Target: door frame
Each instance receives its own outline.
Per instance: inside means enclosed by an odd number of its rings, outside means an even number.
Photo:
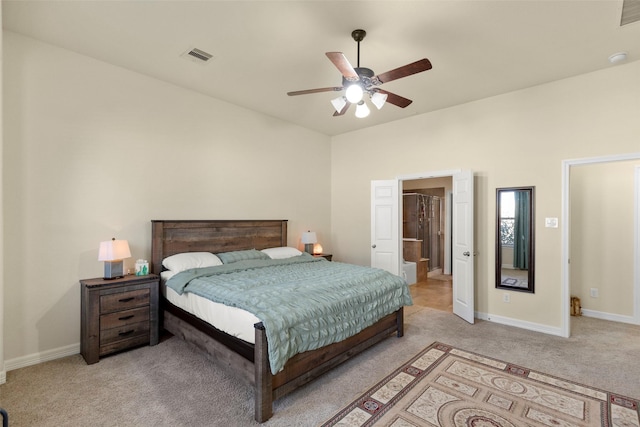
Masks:
[[[640,152],[626,154],[588,158],[564,160],[562,162],[562,208],[561,223],[566,225],[562,227],[561,262],[562,267],[561,290],[561,326],[560,335],[566,338],[570,337],[570,267],[569,263],[570,257],[569,249],[570,239],[570,174],[572,166],[603,163],[640,160]],[[634,297],[634,320],[640,324],[640,267],[638,259],[640,251],[640,175],[636,168],[635,181],[634,222]]]
[[[455,274],[452,270],[453,278],[453,313],[470,323],[473,324],[475,319],[475,279],[474,256],[472,256],[465,262],[472,262],[470,271],[463,270],[461,277],[470,277],[471,283],[471,289],[467,286],[468,280],[460,287]],[[453,191],[455,195],[456,187],[456,178],[466,173],[470,173],[471,182],[471,186],[474,187],[474,176],[473,171],[469,170],[455,169],[457,170],[449,170],[430,172],[426,172],[414,174],[396,176],[399,188],[403,188],[404,181],[448,177],[452,177]],[[402,204],[398,196],[398,217],[403,219]],[[472,237],[472,246],[465,253],[468,257],[471,252],[475,254],[474,242]],[[460,295],[467,295],[465,300],[457,300],[458,296],[457,292],[461,292]],[[473,217],[475,212],[472,212],[472,225],[474,221]],[[453,264],[455,256],[452,256],[451,262]],[[471,200],[472,207],[475,201]],[[469,269],[468,265],[463,268]],[[475,193],[472,189],[471,194]]]

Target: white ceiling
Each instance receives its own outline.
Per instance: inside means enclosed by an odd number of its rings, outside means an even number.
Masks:
[[[622,0],[534,0],[318,1],[149,1],[81,1],[62,1],[2,0],[3,28],[196,91],[330,135],[335,135],[613,66],[607,58],[620,50],[628,53],[627,62],[640,59],[640,22],[620,26]],[[380,112],[372,106],[370,117],[355,119],[353,107],[342,117],[334,117],[330,100],[338,94],[330,92],[290,97],[285,94],[290,91],[341,85],[341,75],[324,54],[329,51],[342,51],[355,67],[357,62],[357,45],[351,37],[351,31],[358,28],[366,29],[367,35],[360,45],[360,65],[381,73],[426,57],[434,64],[431,70],[384,84],[380,88],[414,100],[405,110],[387,103]],[[206,64],[197,64],[180,56],[194,46],[215,56]]]

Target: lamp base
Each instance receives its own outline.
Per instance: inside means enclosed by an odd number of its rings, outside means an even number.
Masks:
[[[111,280],[120,278],[124,277],[123,268],[124,263],[122,259],[118,261],[105,261],[104,266],[104,275],[103,280]]]
[[[306,253],[313,254],[313,250],[314,244],[310,243],[306,244],[305,245],[305,249],[304,249]]]

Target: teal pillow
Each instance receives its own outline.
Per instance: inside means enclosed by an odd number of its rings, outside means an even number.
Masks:
[[[236,262],[245,260],[264,259],[271,259],[268,255],[260,251],[253,249],[248,250],[234,251],[222,253],[217,254],[218,258],[224,263],[222,264],[228,264]]]

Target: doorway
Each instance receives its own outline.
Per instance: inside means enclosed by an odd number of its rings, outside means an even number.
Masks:
[[[402,241],[401,237],[402,205],[401,194],[403,181],[419,179],[443,177],[452,177],[452,221],[451,225],[452,245],[451,256],[452,273],[453,313],[472,325],[475,321],[475,262],[474,229],[474,175],[472,170],[456,170],[405,176],[389,180],[375,180],[371,182],[371,267],[380,268],[402,276]]]
[[[573,266],[569,263],[572,245],[572,238],[576,235],[571,231],[572,227],[579,227],[580,223],[576,216],[580,212],[581,206],[572,204],[572,193],[575,189],[570,183],[571,179],[576,177],[572,170],[576,172],[578,167],[593,165],[604,165],[608,164],[625,165],[619,162],[636,162],[640,160],[640,153],[632,153],[632,154],[563,161],[563,174],[562,199],[563,203],[562,224],[567,225],[563,227],[562,238],[562,316],[561,335],[569,338],[571,325],[570,318],[570,300],[572,288],[572,276],[575,272],[577,255]],[[640,169],[635,167],[635,178],[627,178],[633,181],[633,206],[632,221],[627,221],[627,232],[632,230],[633,247],[631,257],[627,262],[633,264],[629,267],[633,270],[632,275],[632,299],[627,291],[625,297],[633,302],[633,315],[607,319],[636,324],[640,324],[640,211],[639,207],[640,201]],[[589,289],[588,298],[598,298],[600,292],[598,288]],[[606,225],[606,230],[614,226],[616,222],[609,221]]]
[[[406,262],[415,264],[416,273],[415,278],[415,284],[410,288],[415,302],[418,305],[449,312],[453,312],[453,278],[451,272],[451,205],[452,177],[446,177],[406,180],[402,181],[403,204],[402,217],[403,258]]]

